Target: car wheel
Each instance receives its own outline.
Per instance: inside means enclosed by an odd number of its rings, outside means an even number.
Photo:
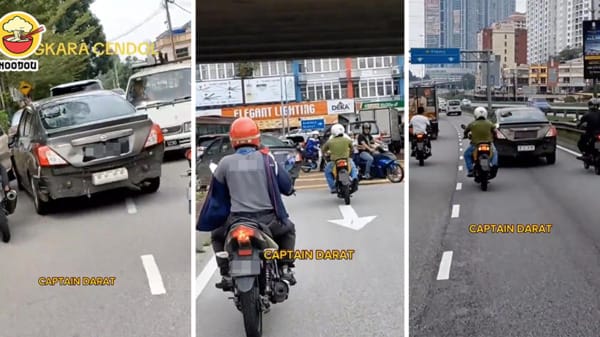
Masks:
[[[549,165],[555,164],[556,160],[556,154],[555,152],[551,154],[546,156],[546,160]]]
[[[39,192],[38,188],[33,179],[33,177],[30,177],[30,179],[31,193],[36,211],[39,215],[45,215],[49,213],[51,208],[50,202],[46,202],[40,199],[39,194]]]
[[[140,187],[143,193],[153,193],[157,191],[159,189],[160,185],[160,177],[155,177],[157,178],[153,178],[149,179],[142,183]]]

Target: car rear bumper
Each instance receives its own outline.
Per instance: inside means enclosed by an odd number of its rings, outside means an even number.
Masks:
[[[556,137],[547,137],[542,139],[528,140],[519,140],[515,141],[507,140],[502,140],[502,139],[494,141],[494,143],[497,149],[499,156],[515,158],[521,156],[544,156],[552,154],[556,152]],[[535,146],[535,150],[531,151],[519,151],[519,145],[531,145]]]
[[[172,135],[164,135],[165,141],[165,151],[170,151],[187,149],[191,147],[191,132],[183,133]]]
[[[83,196],[104,191],[122,188],[128,188],[137,189],[139,184],[149,179],[161,177],[162,164],[164,152],[164,146],[162,145],[140,153],[133,157],[126,158],[111,162],[90,167],[82,168],[77,168],[72,166],[53,168],[41,168],[39,177],[34,177],[34,183],[36,183],[40,192],[40,199],[47,201],[50,199],[56,199]],[[125,180],[99,185],[94,185],[92,181],[92,177],[94,173],[101,172],[118,168],[127,168],[128,174],[128,178]]]

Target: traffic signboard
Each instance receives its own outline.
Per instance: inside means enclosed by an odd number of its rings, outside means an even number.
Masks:
[[[301,122],[301,129],[304,130],[321,130],[325,129],[325,120],[322,118],[317,118],[315,119],[303,119]]]
[[[369,102],[365,102],[361,103],[361,107],[359,108],[362,110],[371,109],[375,109],[396,108],[400,108],[404,107],[404,101],[400,100],[395,100],[393,101],[389,101]]]
[[[410,62],[412,64],[456,64],[461,62],[460,52],[460,48],[412,48],[410,51],[411,55]]]

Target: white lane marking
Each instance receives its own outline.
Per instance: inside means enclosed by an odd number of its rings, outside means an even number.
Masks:
[[[196,294],[195,298],[198,298],[206,286],[209,282],[213,275],[217,270],[217,263],[214,254],[210,256],[209,261],[205,266],[201,272],[196,279]]]
[[[126,205],[128,213],[129,214],[133,214],[137,213],[137,209],[135,204],[133,200],[134,199],[128,198],[126,200]]]
[[[461,190],[462,188],[462,183],[460,182],[458,182],[456,186],[456,190]]]
[[[460,205],[458,204],[454,204],[452,208],[452,212],[451,217],[453,218],[457,218],[459,217],[460,209]]]
[[[463,150],[462,146],[461,148],[460,146],[459,151],[462,152]]]
[[[459,156],[459,160],[463,160],[463,156]]]
[[[559,145],[557,145],[557,148],[562,150],[566,152],[576,156],[580,156],[581,154],[579,153],[566,148]]]
[[[458,167],[459,172],[460,171],[463,171],[463,166],[462,165]]]
[[[437,278],[437,280],[448,280],[449,278],[450,267],[451,265],[453,253],[452,251],[445,251],[442,256],[442,257],[439,268]]]
[[[152,295],[156,295],[165,294],[166,292],[160,272],[154,258],[152,254],[142,255],[141,257],[143,265],[145,270]]]

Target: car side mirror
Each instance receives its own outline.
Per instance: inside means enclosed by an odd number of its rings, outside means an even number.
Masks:
[[[463,130],[467,129],[465,128],[467,127],[463,124],[460,125]]]

